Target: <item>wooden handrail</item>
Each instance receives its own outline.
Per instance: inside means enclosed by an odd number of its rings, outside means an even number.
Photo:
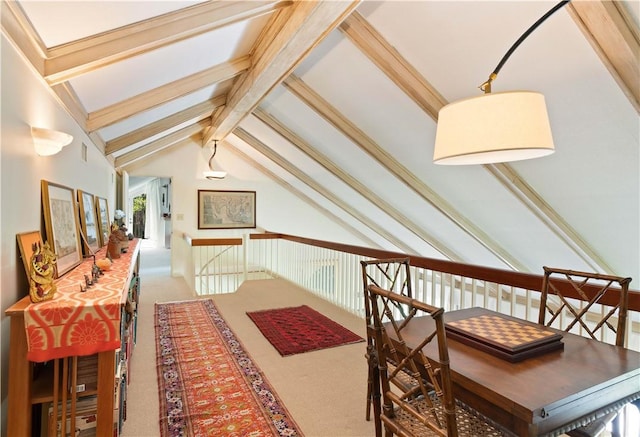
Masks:
[[[543,274],[539,275],[476,265],[465,264],[446,260],[408,255],[403,253],[314,239],[274,232],[267,232],[263,233],[253,233],[248,236],[252,240],[261,240],[280,239],[376,259],[409,257],[411,266],[464,277],[523,289],[540,291],[542,287]],[[183,233],[185,239],[190,246],[242,245],[242,238],[220,238],[194,239]],[[565,296],[581,300],[581,296],[577,293],[568,280],[553,280],[559,290],[563,292]],[[613,306],[619,302],[620,287],[610,287],[611,293],[607,293],[600,303]],[[629,310],[640,312],[640,291],[629,289]],[[583,287],[587,291],[597,291],[599,286],[588,284]]]
[[[495,283],[530,290],[541,290],[543,275],[532,274],[475,265],[464,264],[450,261],[404,254],[399,252],[394,252],[308,238],[279,233],[268,232],[260,234],[250,234],[250,239],[281,239],[314,246],[362,256],[380,259],[403,257],[409,257],[412,266]],[[557,286],[566,296],[581,300],[580,296],[576,293],[569,281],[557,280]],[[640,312],[640,291],[629,289],[629,310]],[[621,288],[610,288],[615,293],[608,293],[600,303],[613,306],[619,301],[618,293]],[[592,285],[586,285],[585,290],[596,291],[599,287]]]
[[[193,238],[187,234],[183,232],[183,238],[187,243],[189,245],[193,247],[202,246],[219,246],[230,245],[230,246],[243,244],[242,238]]]

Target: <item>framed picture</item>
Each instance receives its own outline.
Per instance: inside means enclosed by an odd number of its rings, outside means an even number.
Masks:
[[[95,201],[96,205],[96,209],[98,228],[98,232],[100,239],[100,247],[104,246],[108,244],[109,237],[111,230],[111,225],[109,212],[108,203],[106,198],[96,196]]]
[[[220,229],[243,228],[256,228],[256,191],[230,191],[198,190],[198,229]]]
[[[78,213],[73,189],[57,184],[42,180],[42,191],[43,211],[45,224],[46,238],[57,256],[57,273],[55,277],[59,277],[81,263],[82,257]]]
[[[80,228],[83,245],[83,251],[86,256],[94,254],[101,247],[100,242],[100,236],[98,230],[98,224],[96,216],[95,196],[82,190],[77,190],[78,202],[80,214]]]
[[[30,263],[34,250],[33,246],[38,243],[42,244],[42,238],[41,233],[38,229],[34,231],[31,231],[17,234],[17,242],[19,247],[20,255],[22,259],[27,277],[28,279],[30,276]]]

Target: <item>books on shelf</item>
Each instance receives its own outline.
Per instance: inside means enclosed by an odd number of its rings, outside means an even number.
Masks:
[[[76,385],[76,392],[79,393],[90,390],[97,390],[98,360],[98,354],[95,354],[87,356],[79,356],[77,360]],[[72,384],[72,370],[70,367],[69,372],[69,392],[71,392]]]
[[[97,413],[97,396],[93,395],[79,399],[76,403],[76,410],[75,423],[72,429],[70,415],[71,405],[71,401],[67,401],[65,436],[88,437],[96,435]],[[58,403],[57,420],[53,418],[53,403],[48,403],[48,425],[47,430],[43,429],[44,435],[48,435],[48,430],[55,428],[55,437],[61,437],[62,427],[62,403]]]

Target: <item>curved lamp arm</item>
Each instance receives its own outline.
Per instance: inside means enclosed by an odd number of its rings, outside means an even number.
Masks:
[[[478,87],[487,94],[491,92],[491,83],[496,78],[498,73],[511,55],[522,42],[541,24],[554,13],[566,4],[570,2],[570,0],[563,0],[558,3],[539,19],[528,29],[523,34],[511,47],[503,57],[489,77],[490,78]]]

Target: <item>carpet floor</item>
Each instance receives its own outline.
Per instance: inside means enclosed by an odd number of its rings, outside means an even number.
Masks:
[[[366,335],[364,321],[326,301],[311,294],[285,280],[273,279],[245,281],[236,293],[213,296],[213,300],[220,313],[266,377],[306,437],[369,437],[374,435],[373,423],[365,420],[367,373],[364,343],[358,343],[283,358],[271,345],[247,316],[245,312],[306,304],[362,337]],[[137,341],[130,363],[130,383],[127,389],[127,418],[120,437],[157,437],[161,434],[158,423],[159,405],[155,342],[154,313],[155,303],[192,300],[197,299],[182,277],[172,275],[170,264],[171,250],[148,248],[142,245],[140,258],[141,290],[139,309]]]
[[[162,437],[175,437],[189,435],[219,437],[252,436],[301,436],[302,434],[272,387],[219,313],[212,300],[193,300],[181,302],[156,304],[155,320],[160,412],[160,429]]]

